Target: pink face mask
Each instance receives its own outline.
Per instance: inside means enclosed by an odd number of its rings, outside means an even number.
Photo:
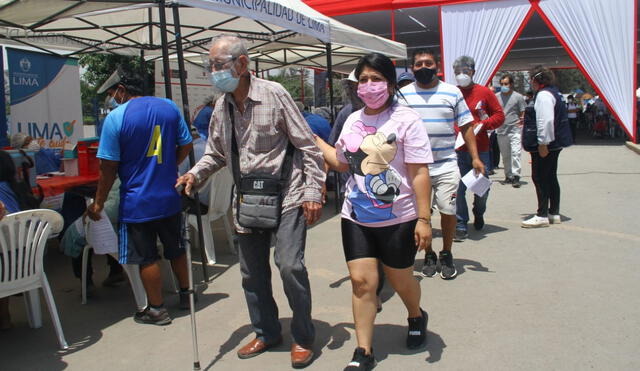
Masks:
[[[359,96],[366,105],[368,107],[372,109],[378,109],[384,105],[387,101],[389,97],[388,87],[387,82],[381,81],[376,82],[359,83],[357,92]]]

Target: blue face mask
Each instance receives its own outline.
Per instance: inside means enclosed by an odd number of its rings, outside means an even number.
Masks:
[[[504,93],[509,93],[510,91],[510,87],[508,86],[501,86],[500,89],[501,92]]]
[[[113,110],[114,109],[121,105],[121,103],[118,103],[116,99],[115,100],[115,95],[117,95],[119,88],[120,87],[118,87],[110,98],[108,103],[110,108],[111,109]]]
[[[215,88],[216,88],[222,92],[227,93],[233,92],[237,87],[239,83],[239,77],[234,77],[230,69],[226,69],[218,71],[211,72],[211,80]]]
[[[111,97],[109,101],[109,105],[112,110],[116,108],[121,105],[114,99],[116,98],[112,97]]]

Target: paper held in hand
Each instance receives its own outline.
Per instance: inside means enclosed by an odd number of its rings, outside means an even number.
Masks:
[[[455,150],[459,149],[459,148],[465,144],[465,142],[461,132],[459,132],[456,138],[455,145]],[[477,135],[481,129],[483,125],[484,124],[479,124],[473,128],[474,132],[474,135]]]
[[[488,178],[481,174],[476,175],[474,169],[473,169],[462,177],[462,182],[466,185],[467,189],[471,191],[475,194],[481,197],[489,190],[491,182]]]

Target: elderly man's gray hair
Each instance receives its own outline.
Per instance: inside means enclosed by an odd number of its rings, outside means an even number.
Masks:
[[[211,44],[212,46],[218,43],[222,42],[226,44],[226,48],[224,48],[228,53],[230,55],[234,57],[238,57],[242,55],[249,57],[248,51],[243,39],[234,35],[223,34],[214,37]]]
[[[469,56],[460,56],[455,60],[453,64],[453,68],[454,70],[460,68],[469,68],[474,71],[475,71],[475,62],[473,58]]]

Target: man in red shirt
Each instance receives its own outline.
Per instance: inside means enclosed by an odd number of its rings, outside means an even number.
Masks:
[[[493,92],[488,88],[473,82],[473,77],[475,73],[475,63],[472,57],[466,56],[461,56],[454,61],[453,65],[456,81],[475,120],[474,129],[482,125],[476,136],[478,154],[486,169],[491,169],[489,149],[490,145],[488,131],[494,130],[503,124],[505,118],[501,107]],[[467,224],[469,220],[468,207],[466,201],[466,187],[461,180],[457,192],[456,211],[457,223],[454,241],[460,242],[467,238]],[[489,190],[481,197],[475,195],[473,204],[474,226],[476,230],[481,230],[484,225],[484,216]],[[465,145],[457,149],[458,164],[461,176],[465,175],[473,169],[471,157]],[[485,172],[485,177],[489,175]]]

